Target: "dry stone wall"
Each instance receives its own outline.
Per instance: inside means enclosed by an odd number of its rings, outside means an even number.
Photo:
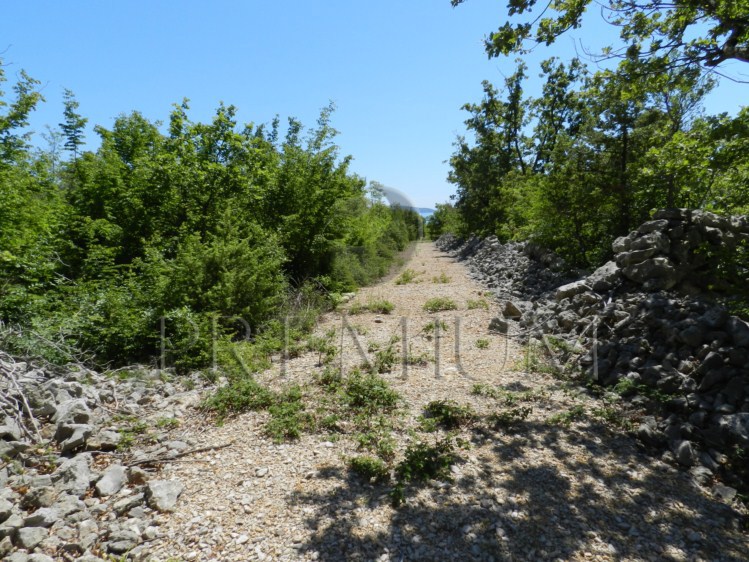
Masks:
[[[475,276],[495,291],[503,311],[520,311],[497,318],[492,326],[529,341],[546,342],[558,363],[613,391],[609,394],[616,399],[623,395],[639,426],[636,433],[645,444],[665,452],[666,457],[691,469],[699,481],[714,483],[716,478],[746,492],[749,484],[749,323],[724,307],[707,288],[728,286],[726,279],[720,279],[721,257],[745,250],[749,241],[749,221],[746,216],[722,217],[708,212],[684,209],[669,209],[656,212],[653,219],[613,243],[614,260],[573,282],[564,277],[562,261],[527,244],[501,244],[494,238],[463,244],[449,236],[440,239],[437,245],[467,260]],[[737,261],[733,269],[749,284],[746,274],[749,263]]]

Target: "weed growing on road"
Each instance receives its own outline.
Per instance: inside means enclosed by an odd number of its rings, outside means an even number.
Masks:
[[[441,311],[454,310],[458,308],[456,303],[452,299],[445,297],[435,297],[427,300],[423,307],[425,311],[432,313]]]
[[[447,276],[443,271],[439,276],[434,276],[432,279],[433,283],[438,284],[445,284],[450,283],[451,279],[451,278]]]
[[[532,408],[525,406],[523,407],[516,407],[506,410],[490,414],[487,418],[488,423],[496,429],[507,429],[525,420],[532,412]]]
[[[441,400],[428,403],[424,409],[424,414],[422,427],[428,428],[427,431],[432,431],[438,427],[448,430],[456,429],[465,425],[475,420],[476,416],[475,412],[467,405],[460,405],[456,402],[451,400]]]
[[[554,425],[559,425],[567,427],[574,421],[582,419],[585,416],[586,412],[584,407],[580,405],[576,405],[569,410],[552,416],[548,418],[547,423]]]
[[[463,442],[456,442],[452,435],[437,440],[433,445],[420,441],[408,446],[404,458],[397,466],[395,471],[396,483],[390,494],[394,506],[399,506],[405,501],[405,486],[415,482],[423,482],[433,479],[450,479],[450,468],[458,459],[456,448]]]
[[[479,349],[487,349],[489,346],[489,340],[485,339],[478,339],[475,343],[476,347]]]
[[[489,310],[489,304],[484,298],[476,300],[472,299],[468,300],[466,305],[469,310],[479,309]]]
[[[389,314],[393,311],[395,307],[393,303],[384,299],[373,299],[364,304],[358,303],[351,306],[348,312],[352,315],[361,314],[367,312],[382,314]]]
[[[381,459],[366,455],[362,455],[349,459],[348,463],[349,469],[369,482],[383,482],[389,480],[390,476],[387,464]]]
[[[417,282],[416,279],[418,275],[413,269],[407,269],[402,272],[400,276],[396,279],[395,284],[398,285],[403,285],[408,284],[413,282]]]

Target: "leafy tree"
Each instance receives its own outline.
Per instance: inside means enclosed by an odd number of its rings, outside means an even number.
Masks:
[[[63,114],[64,118],[64,122],[59,125],[66,139],[64,145],[65,149],[73,153],[73,157],[77,160],[79,147],[85,143],[84,130],[88,120],[77,113],[79,104],[71,90],[65,89],[63,93],[64,101],[64,109]]]
[[[646,59],[669,59],[676,67],[693,62],[708,68],[714,68],[729,60],[749,62],[749,0],[720,1],[716,0],[683,0],[676,2],[657,0],[609,0],[599,4],[604,20],[620,29],[620,36],[625,46],[621,51],[604,50],[603,55],[617,54]],[[491,57],[513,53],[526,53],[538,44],[550,45],[559,37],[571,29],[580,27],[586,10],[593,4],[592,0],[550,0],[537,5],[536,0],[508,0],[507,7],[508,20],[496,31],[490,34],[485,43],[487,53]],[[466,0],[450,0],[454,7]],[[537,10],[541,12],[534,20],[528,21]]]

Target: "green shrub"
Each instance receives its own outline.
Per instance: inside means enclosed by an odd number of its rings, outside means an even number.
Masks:
[[[440,320],[434,320],[427,323],[424,327],[422,331],[427,334],[430,334],[434,332],[438,325],[442,332],[447,331],[448,327],[444,321]]]
[[[475,300],[473,299],[469,299],[466,304],[467,309],[472,310],[482,308],[480,309],[489,310],[489,303],[484,299],[479,299]]]
[[[426,419],[431,419],[438,426],[448,430],[456,429],[474,420],[476,416],[472,409],[466,405],[462,406],[451,400],[441,400],[428,403],[424,409],[424,415]]]
[[[271,391],[262,386],[253,377],[244,377],[232,381],[227,385],[220,388],[211,396],[206,399],[203,404],[206,409],[217,412],[221,417],[231,413],[240,413],[246,411],[267,409],[274,403],[275,397]]]
[[[380,314],[390,314],[394,308],[394,304],[389,301],[382,299],[372,299],[364,304],[356,303],[349,308],[349,314],[353,315],[368,312]]]
[[[411,283],[415,281],[418,275],[413,269],[405,269],[401,274],[395,281],[396,285],[403,285]]]
[[[364,455],[350,458],[348,462],[350,470],[368,481],[381,482],[387,481],[390,475],[386,463],[380,459],[369,456]]]
[[[475,344],[478,349],[487,349],[489,346],[489,340],[485,339],[480,339],[476,340]]]
[[[436,284],[445,284],[450,283],[451,279],[451,278],[447,276],[443,271],[439,276],[435,276],[432,278],[432,282]]]
[[[348,375],[344,383],[344,400],[350,408],[360,408],[370,412],[381,411],[392,411],[397,407],[400,400],[399,394],[389,386],[388,382],[376,375],[371,373],[364,374],[357,370]]]
[[[392,502],[396,506],[402,504],[405,499],[405,487],[412,482],[422,482],[432,479],[450,479],[450,468],[458,459],[456,451],[456,445],[451,435],[438,440],[432,445],[419,441],[407,447],[404,458],[395,468],[396,484],[391,493]]]
[[[509,428],[525,420],[532,412],[532,408],[528,407],[517,407],[499,412],[492,413],[488,417],[488,422],[496,428]]]
[[[445,297],[436,297],[430,299],[425,303],[423,307],[425,311],[432,313],[441,311],[454,310],[458,308],[456,303],[452,299]]]

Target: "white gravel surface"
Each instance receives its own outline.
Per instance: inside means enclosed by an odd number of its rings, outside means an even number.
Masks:
[[[384,297],[396,306],[390,315],[367,313],[349,317],[366,352],[371,342],[385,346],[392,336],[401,336],[405,317],[411,353],[429,355],[427,366],[409,366],[406,379],[399,364],[385,377],[405,399],[397,437],[399,455],[411,439],[423,406],[432,400],[452,399],[483,414],[498,409],[498,400],[470,394],[475,383],[481,382],[516,391],[543,390],[543,398],[532,403],[533,413],[513,431],[480,431],[474,427],[459,432],[469,444],[452,470],[452,482],[433,482],[409,492],[406,503],[397,509],[391,506],[388,486],[364,483],[349,473],[345,460],[359,453],[352,437],[347,433],[303,435],[299,441],[277,445],[262,433],[268,413],[252,412],[227,420],[219,428],[195,412],[186,436],[198,447],[233,442],[231,447],[203,453],[165,466],[163,478],[180,480],[186,486],[174,512],[165,517],[152,550],[152,560],[497,560],[749,560],[749,538],[736,509],[719,502],[691,481],[690,475],[644,453],[630,436],[608,427],[589,412],[602,404],[548,374],[524,372],[524,350],[500,334],[489,333],[488,324],[500,309],[468,275],[465,267],[428,243],[420,243],[404,267],[418,272],[417,282],[398,286],[394,277],[358,292],[353,303]],[[278,364],[257,378],[270,386],[311,385],[319,368],[315,352],[290,360],[284,374]],[[439,370],[435,372],[435,341],[420,330],[438,316],[449,326],[439,343]],[[457,303],[459,310],[430,315],[421,307],[431,297],[449,297]],[[342,358],[346,368],[362,363],[350,334],[344,333]],[[587,414],[567,426],[549,423],[549,418],[580,405]],[[341,345],[341,314],[336,312],[321,318],[318,334],[335,328],[337,345]],[[455,360],[455,316],[460,317],[460,365]],[[490,309],[468,309],[468,301],[486,298]],[[437,284],[431,279],[444,273],[450,281]],[[478,339],[488,339],[488,348],[478,348]]]

